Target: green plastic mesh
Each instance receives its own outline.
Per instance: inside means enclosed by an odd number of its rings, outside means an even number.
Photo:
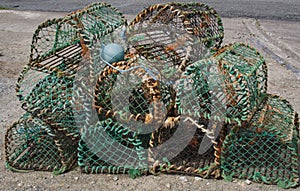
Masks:
[[[78,142],[67,136],[65,136],[59,132],[53,129],[42,121],[27,113],[16,122],[8,128],[5,137],[5,145],[6,163],[8,168],[15,171],[27,171],[32,170],[51,171],[56,174],[59,174],[71,169],[77,164],[77,156],[76,151]]]
[[[176,135],[175,129],[165,128],[161,128],[152,134],[150,143],[154,145],[149,150],[149,170],[153,173],[160,173],[183,174],[196,176],[200,176],[206,178],[218,178],[221,176],[219,166],[220,147],[219,143],[226,133],[226,126],[224,129],[216,140],[216,144],[203,145],[202,142],[204,139],[208,122],[200,119],[198,123],[203,127],[197,129],[193,123],[186,122],[180,125],[176,130],[181,133]],[[207,147],[204,153],[201,151],[200,147]],[[169,143],[169,139],[173,139],[175,140]]]
[[[162,128],[157,130],[151,135],[150,144],[150,153],[153,157],[155,162],[157,158],[163,158],[162,153],[157,153],[155,147],[166,144],[165,142],[172,137],[177,140],[166,148],[168,153],[176,152],[176,148],[188,141],[188,145],[177,155],[165,164],[160,164],[168,171],[173,171],[195,174],[206,177],[220,177],[220,159],[222,143],[232,123],[240,124],[252,116],[255,109],[260,102],[262,94],[266,92],[266,81],[267,75],[266,66],[263,58],[255,49],[244,44],[236,43],[222,48],[211,58],[198,61],[188,66],[182,76],[178,79],[173,87],[176,93],[175,105],[174,107],[180,117],[179,128]],[[178,138],[173,133],[177,131],[181,129],[183,133]],[[207,165],[201,166],[205,160]],[[185,136],[190,138],[190,140],[184,139]]]
[[[25,110],[29,111],[34,116],[38,117],[44,121],[52,127],[56,129],[61,130],[66,134],[74,136],[78,136],[79,131],[76,126],[76,122],[74,117],[72,104],[73,88],[73,84],[74,78],[70,77],[59,77],[57,73],[53,72],[52,74],[48,75],[42,80],[36,84],[36,85],[29,95],[24,99],[24,103],[22,106]]]
[[[150,171],[189,173],[207,177],[211,176],[220,177],[220,171],[212,165],[220,166],[220,150],[221,144],[228,130],[228,125],[221,123],[242,122],[249,118],[257,105],[261,94],[266,92],[266,80],[267,76],[265,62],[261,55],[253,48],[243,44],[236,44],[224,47],[214,55],[213,59],[199,61],[203,56],[185,59],[184,54],[198,55],[192,51],[199,51],[196,46],[203,46],[203,39],[188,30],[187,25],[182,25],[183,17],[188,18],[187,14],[202,14],[190,8],[190,4],[182,4],[181,10],[179,5],[169,4],[165,5],[155,5],[146,9],[134,19],[130,25],[128,33],[129,52],[126,56],[126,61],[118,62],[104,68],[96,82],[94,103],[100,121],[108,118],[118,122],[138,134],[137,139],[141,140],[143,149],[148,149],[148,166]],[[214,121],[212,128],[218,128],[221,136],[207,135],[214,144],[201,145],[206,134],[213,131],[207,127],[212,115]],[[167,22],[162,17],[164,11],[174,15]],[[181,37],[186,37],[185,43],[177,44]],[[224,91],[229,87],[234,88],[226,92],[230,98],[225,97]],[[191,64],[188,68],[182,77],[182,69]],[[205,152],[199,153],[200,146],[206,148]],[[198,62],[185,64],[186,60]],[[151,22],[152,16],[159,19]],[[235,106],[232,102],[238,102]],[[208,51],[208,46],[204,46]],[[221,65],[219,70],[219,60]],[[98,61],[102,59],[94,59]]]
[[[166,163],[161,163],[160,170],[165,169],[170,172],[173,170],[179,172],[195,174],[206,177],[220,177],[220,159],[222,143],[227,134],[232,123],[236,123],[239,126],[248,119],[252,117],[254,111],[261,101],[263,95],[266,91],[266,81],[267,75],[266,66],[263,58],[255,49],[244,44],[237,43],[231,45],[225,46],[209,59],[204,59],[196,62],[187,67],[185,71],[179,79],[175,82],[173,87],[176,95],[174,109],[178,114],[173,118],[166,118],[166,120],[176,124],[172,127],[167,125],[163,128],[157,129],[151,135],[149,152],[153,163],[158,159],[167,158],[173,151],[177,155]],[[178,147],[183,144],[188,143],[180,153],[176,153]],[[166,142],[171,138],[176,139],[170,146]],[[155,148],[160,146],[167,150],[164,152]],[[183,132],[177,137],[173,133],[177,131]],[[202,166],[204,160],[206,165]],[[184,139],[188,137],[191,139]],[[153,166],[155,169],[155,162]]]
[[[223,177],[231,179],[233,177],[246,179],[251,179],[256,182],[261,182],[269,184],[275,184],[285,188],[294,187],[298,185],[299,179],[298,163],[299,159],[299,154],[298,150],[299,144],[299,129],[298,116],[295,112],[290,104],[286,100],[274,95],[267,95],[249,123],[244,127],[234,127],[224,142],[221,160],[222,161],[221,166],[223,170]]]

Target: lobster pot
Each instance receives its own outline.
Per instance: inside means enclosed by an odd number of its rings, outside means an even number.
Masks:
[[[206,178],[220,178],[219,160],[220,152],[217,152],[219,145],[212,145],[210,140],[205,142],[206,131],[202,131],[208,127],[203,125],[208,125],[206,121],[202,121],[202,124],[203,129],[197,129],[194,124],[186,122],[183,124],[178,125],[178,127],[174,128],[163,127],[152,133],[150,143],[149,154],[149,171],[153,173],[158,173],[158,172],[170,174],[183,174],[203,177]],[[222,137],[220,136],[216,140],[217,142],[221,141]]]
[[[43,23],[38,27],[33,36],[32,46],[29,64],[26,65],[18,80],[16,89],[23,108],[34,116],[43,120],[55,129],[64,131],[65,135],[75,137],[79,135],[79,128],[76,123],[81,122],[84,106],[78,103],[78,99],[73,97],[82,91],[82,84],[80,90],[73,88],[77,88],[83,79],[83,72],[77,74],[80,69],[90,64],[89,57],[91,47],[95,46],[101,37],[110,34],[115,30],[126,24],[126,20],[118,10],[105,3],[96,3],[86,7],[83,9],[61,18],[49,20]],[[84,75],[86,84],[92,74]],[[92,84],[94,79],[90,78],[91,82]],[[89,96],[84,94],[83,96]]]
[[[141,146],[147,154],[147,167],[149,171],[154,173],[158,171],[169,173],[173,172],[178,173],[187,173],[209,177],[211,173],[208,170],[210,166],[215,160],[214,154],[220,155],[220,153],[215,153],[211,141],[203,143],[206,147],[204,151],[199,152],[199,148],[206,131],[208,120],[199,121],[199,117],[194,121],[188,116],[183,116],[179,111],[176,103],[177,97],[177,83],[180,78],[180,72],[174,68],[172,69],[172,62],[154,62],[138,55],[136,57],[107,66],[100,74],[95,87],[94,105],[98,116],[99,121],[111,120],[119,124],[128,131],[136,133],[136,138],[141,142]],[[106,132],[113,127],[107,128]]]
[[[53,73],[48,75],[43,79],[37,83],[30,93],[24,100],[22,107],[26,110],[30,112],[33,116],[38,118],[44,121],[51,126],[51,127],[63,132],[67,136],[77,137],[79,134],[79,130],[76,123],[80,121],[80,117],[75,119],[74,113],[76,113],[83,110],[82,106],[78,105],[78,106],[72,101],[73,97],[73,87],[74,77],[61,76],[57,73]]]
[[[35,86],[31,90],[31,91],[27,96],[22,98],[22,108],[51,126],[51,127],[61,132],[67,136],[70,136],[77,140],[81,129],[86,120],[89,120],[88,116],[91,112],[92,103],[91,92],[87,90],[96,79],[91,78],[95,75],[90,72],[93,67],[88,60],[84,59],[80,62],[82,66],[78,71],[76,75],[72,75],[70,76],[60,72],[53,72],[44,76],[43,78],[36,82]]]
[[[224,35],[224,31],[221,19],[214,9],[204,4],[198,3],[168,3],[166,4],[155,4],[143,10],[133,19],[128,28],[127,35],[129,47],[134,51],[148,59],[152,58],[154,56],[163,58],[170,53],[175,55],[176,60],[173,64],[179,66],[182,71],[188,65],[196,61],[210,56],[210,50],[213,48],[218,48],[221,44]]]
[[[116,29],[126,24],[126,20],[122,14],[115,8],[111,7],[111,5],[104,3],[94,3],[82,9],[67,15],[65,17],[48,20],[39,25],[33,36],[30,60],[31,65],[37,69],[45,69],[52,70],[56,63],[57,66],[59,62],[69,60],[76,55],[75,53],[81,52],[85,53],[89,49],[103,36],[112,32]]]
[[[245,121],[251,117],[256,108],[261,102],[261,95],[265,93],[267,89],[267,68],[263,57],[253,48],[241,43],[235,43],[222,48],[210,59],[202,60],[194,63],[194,64],[187,68],[180,81],[178,87],[178,99],[178,106],[183,113],[193,117],[198,117],[211,120],[218,122],[231,123],[237,123],[241,126],[241,122]]]
[[[178,113],[175,108],[175,99],[176,93],[172,84],[167,82],[172,82],[175,78],[170,78],[176,76],[171,74],[176,74],[176,70],[169,70],[168,66],[172,64],[171,62],[167,62],[163,63],[159,62],[152,62],[138,55],[133,58],[112,64],[112,67],[108,66],[101,72],[95,86],[94,106],[97,111],[99,120],[110,118],[119,122],[125,127],[139,134],[145,148],[148,148],[150,135],[156,129],[160,128],[169,117],[176,117]]]
[[[82,172],[87,173],[129,173],[133,176],[143,173],[147,166],[146,165],[147,156],[142,146],[142,142],[137,138],[137,134],[125,128],[121,125],[109,119],[107,119],[87,127],[89,128],[84,128],[82,134],[78,149],[78,164],[81,168]]]
[[[72,139],[51,128],[45,123],[37,118],[32,118],[34,117],[27,113],[7,129],[5,137],[5,144],[6,164],[8,168],[14,171],[28,171],[32,170],[41,171],[51,171],[55,174],[60,174],[75,167],[77,160],[77,147],[78,141]]]
[[[59,73],[60,75],[69,76],[74,75],[81,65],[82,55],[84,55],[88,57],[89,51],[101,37],[111,33],[115,30],[126,24],[126,21],[122,14],[116,9],[105,3],[96,3],[63,17],[46,21],[38,26],[33,36],[29,63],[24,69],[19,77],[17,84],[17,95],[21,101],[27,96],[38,81],[42,79],[48,74],[55,72]]]
[[[299,140],[299,129],[298,116],[295,112],[290,104],[286,100],[274,95],[267,95],[249,123],[245,127],[241,128],[234,127],[224,142],[221,160],[221,167],[223,170],[223,177],[227,179],[234,177],[246,179],[250,179],[256,182],[261,182],[269,184],[276,184],[281,187],[286,188],[297,186],[299,181],[299,154],[298,150]]]
[[[175,133],[165,128],[153,134],[150,141],[156,142],[159,146],[150,149],[153,153],[155,162],[163,152],[168,161],[167,169],[177,169],[184,173],[188,173],[197,174],[204,177],[213,177],[218,178],[221,176],[220,165],[222,144],[232,125],[235,124],[239,126],[247,119],[251,116],[254,109],[260,102],[254,103],[266,90],[265,80],[266,75],[264,59],[252,48],[242,44],[234,44],[225,47],[218,52],[211,58],[198,61],[187,67],[185,71],[177,81],[174,87],[176,94],[175,102],[175,107],[178,112],[180,119]],[[165,153],[175,153],[174,148],[180,148],[181,152],[171,157],[166,157]],[[167,152],[162,149],[157,148],[173,148]],[[174,141],[167,147],[163,146],[174,139]],[[176,131],[181,132],[176,139]],[[252,80],[247,78],[255,78]]]

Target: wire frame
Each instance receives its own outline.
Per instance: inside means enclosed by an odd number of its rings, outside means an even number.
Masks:
[[[44,171],[51,171],[55,174],[60,174],[75,167],[77,163],[77,153],[76,151],[78,140],[74,140],[53,129],[37,118],[33,118],[29,113],[27,113],[8,128],[5,137],[5,146],[6,166],[13,171],[21,172],[25,172],[33,170]]]
[[[239,127],[234,127],[224,142],[221,159],[221,167],[223,170],[223,177],[226,179],[231,179],[234,177],[245,179],[250,179],[256,182],[262,182],[268,184],[276,184],[281,187],[285,188],[296,187],[299,183],[299,154],[298,150],[299,144],[299,120],[298,115],[293,109],[289,102],[279,96],[267,94],[262,103],[258,108],[250,122],[241,128]]]

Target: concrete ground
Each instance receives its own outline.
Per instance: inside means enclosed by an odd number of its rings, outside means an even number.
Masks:
[[[245,42],[257,48],[266,59],[268,67],[268,91],[286,98],[293,106],[299,114],[300,110],[300,22],[296,21],[257,20],[250,18],[223,18],[223,22],[225,30],[225,36],[223,45],[235,42]],[[236,180],[233,182],[227,182],[223,180],[196,180],[192,177],[187,177],[187,181],[182,181],[181,176],[166,175],[142,177],[134,180],[122,175],[118,175],[118,180],[112,175],[84,175],[80,173],[78,169],[62,175],[54,176],[50,173],[44,172],[34,172],[25,174],[19,173],[14,173],[4,168],[4,149],[0,150],[0,190],[277,190],[278,187],[253,183],[248,185],[242,180]],[[17,99],[14,92],[15,85],[18,75],[28,61],[30,52],[30,47],[32,35],[38,25],[43,21],[50,18],[64,16],[65,12],[48,12],[28,11],[0,10],[0,122],[0,147],[3,148],[5,130],[10,124],[21,116],[23,112]],[[134,15],[125,15],[130,20]]]

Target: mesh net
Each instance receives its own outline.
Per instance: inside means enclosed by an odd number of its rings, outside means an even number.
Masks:
[[[137,138],[137,134],[125,128],[119,124],[108,119],[97,123],[93,126],[89,126],[84,132],[79,144],[78,153],[78,163],[81,168],[83,172],[90,173],[126,173],[131,170],[135,170],[139,173],[141,169],[146,169],[146,161],[147,157],[145,152],[143,151],[142,142]]]
[[[180,124],[179,115],[175,102],[176,93],[174,89],[171,85],[164,82],[156,76],[152,76],[148,74],[146,69],[139,66],[151,66],[148,60],[140,58],[136,58],[126,61],[113,64],[113,67],[124,70],[130,70],[127,72],[121,73],[111,67],[106,67],[101,73],[96,83],[94,104],[98,114],[98,119],[102,121],[110,119],[116,123],[122,124],[125,129],[136,134],[135,140],[141,142],[140,149],[147,153],[145,162],[155,174],[159,165],[160,165],[160,171],[164,171],[163,168],[176,172],[184,171],[188,173],[186,170],[193,163],[194,169],[190,168],[190,173],[197,173],[199,167],[204,168],[213,161],[213,150],[212,148],[206,153],[191,157],[192,150],[197,154],[197,143],[186,145],[186,142],[190,142],[194,135],[196,141],[200,141],[204,134],[199,131],[196,132],[196,126],[190,123]],[[180,154],[173,162],[172,169],[165,164],[158,164],[157,161],[164,162]],[[109,134],[112,130],[117,134],[114,127],[106,127],[105,132]],[[182,163],[185,156],[188,163],[185,167]],[[159,62],[156,62],[156,66],[159,67]],[[165,76],[162,71],[160,76]],[[181,154],[180,151],[185,148]],[[176,128],[180,126],[180,130]],[[163,144],[163,148],[159,147]],[[166,140],[169,143],[165,144]],[[139,67],[134,69],[137,65]]]
[[[81,10],[72,13],[62,18],[48,20],[41,24],[34,33],[29,64],[25,67],[18,80],[17,85],[17,95],[22,103],[22,107],[36,117],[38,117],[54,128],[64,131],[67,136],[79,137],[79,130],[76,125],[76,121],[74,117],[74,112],[79,112],[84,108],[75,105],[75,111],[73,106],[77,103],[71,102],[74,95],[74,86],[76,74],[79,69],[90,63],[87,59],[90,54],[89,49],[98,41],[101,36],[110,35],[115,30],[121,28],[126,25],[126,21],[122,14],[116,9],[105,3],[95,3]]]
[[[105,3],[94,3],[81,10],[72,13],[64,17],[56,19],[48,20],[39,25],[33,36],[30,59],[30,63],[38,68],[39,70],[44,69],[53,69],[55,62],[42,62],[46,58],[50,59],[51,58],[55,60],[72,59],[73,55],[73,51],[77,52],[73,46],[78,46],[84,50],[81,51],[88,51],[86,50],[94,45],[94,44],[100,37],[110,33],[120,26],[127,22],[122,14],[116,9]],[[74,61],[71,61],[71,64],[75,64]]]
[[[209,167],[212,161],[219,166],[221,142],[228,130],[225,123],[237,122],[238,125],[252,116],[252,112],[260,102],[262,94],[266,92],[266,66],[263,58],[255,49],[244,44],[237,43],[223,48],[214,55],[214,59],[202,60],[188,66],[182,77],[177,67],[173,65],[170,54],[166,54],[163,60],[161,56],[146,57],[138,55],[132,58],[131,52],[127,56],[128,60],[112,64],[112,67],[108,66],[101,72],[95,87],[95,99],[94,103],[98,113],[99,120],[111,119],[119,122],[138,134],[144,149],[148,149],[149,166],[152,170],[171,171],[199,174],[205,176],[213,175],[218,176],[217,171],[213,172]],[[207,145],[201,145],[204,137],[209,137]]]
[[[151,134],[149,154],[151,159],[154,164],[151,168],[155,168],[155,162],[168,158],[168,163],[161,163],[160,170],[188,173],[195,174],[206,177],[220,177],[220,159],[222,143],[232,124],[236,123],[239,126],[253,115],[253,111],[260,103],[262,94],[266,92],[266,66],[263,58],[255,49],[244,44],[237,43],[224,47],[214,55],[212,59],[203,59],[188,66],[180,78],[175,82],[173,87],[176,93],[174,110],[178,113],[175,118],[167,117],[165,121],[169,123]],[[178,152],[179,147],[181,152]]]
[[[131,48],[134,48],[137,53],[147,58],[158,57],[163,57],[171,52],[173,55],[173,64],[179,66],[182,71],[188,65],[200,59],[210,56],[211,49],[220,47],[224,34],[223,26],[221,20],[221,19],[214,9],[204,4],[198,3],[169,3],[167,4],[159,4],[153,5],[141,11],[129,25],[128,43]]]
[[[54,130],[42,121],[33,117],[27,113],[11,126],[7,130],[5,137],[5,150],[7,167],[13,170],[18,171],[34,170],[51,171],[56,174],[59,174],[71,169],[77,164],[77,156],[76,151],[77,145],[77,141],[70,138]]]
[[[222,48],[214,55],[212,59],[198,61],[186,69],[183,79],[180,80],[179,85],[179,95],[184,95],[182,100],[180,105],[186,112],[190,113],[194,116],[201,116],[202,118],[229,123],[237,122],[240,126],[242,122],[250,118],[261,101],[262,94],[266,93],[267,85],[267,68],[263,57],[253,48],[241,43],[235,43]]]
[[[105,126],[103,132],[109,135],[115,130],[114,125],[118,124],[137,136],[129,138],[141,143],[140,147],[132,146],[136,149],[143,149],[146,154],[145,162],[154,174],[158,167],[162,171],[187,172],[188,167],[194,166],[189,169],[190,173],[198,174],[198,169],[205,169],[214,159],[212,145],[208,152],[197,154],[197,145],[188,144],[193,137],[200,142],[204,134],[201,130],[197,130],[197,126],[191,123],[180,124],[179,115],[176,105],[177,83],[185,67],[195,61],[211,55],[210,48],[219,47],[223,37],[223,30],[220,18],[213,9],[203,4],[183,3],[173,3],[163,5],[154,5],[142,11],[131,23],[125,35],[127,52],[124,61],[109,64],[104,61],[101,55],[103,45],[115,42],[119,39],[109,38],[101,38],[100,43],[92,48],[92,62],[104,67],[96,81],[94,96],[94,105],[97,112],[98,120],[103,121],[110,119],[114,122]],[[96,166],[88,166],[94,163],[88,163],[86,167],[82,166],[84,171],[95,172],[96,168],[100,169],[107,168],[109,165],[102,162],[98,164],[95,159]],[[201,34],[189,28],[201,26]],[[167,165],[176,155],[180,155],[174,160],[172,168]],[[171,14],[167,22],[165,13]],[[181,136],[186,131],[190,132],[186,136]],[[194,158],[189,156],[194,149]],[[204,34],[204,27],[210,33]],[[122,140],[115,140],[120,144]],[[78,150],[83,156],[82,150]],[[87,127],[86,133],[90,132]],[[181,153],[181,149],[186,149]]]
[[[79,133],[75,122],[72,105],[71,104],[73,93],[72,91],[73,87],[73,82],[74,78],[65,77],[63,76],[59,77],[57,73],[53,72],[52,74],[48,75],[43,79],[39,82],[36,85],[28,96],[24,100],[23,108],[30,112],[33,115],[43,120],[49,124],[53,127],[64,132],[69,135],[75,136]]]
[[[221,166],[223,170],[223,174],[224,178],[230,178],[234,177],[251,179],[256,182],[263,182],[269,184],[277,184],[282,187],[287,188],[297,186],[299,181],[298,162],[299,127],[298,120],[299,120],[297,115],[287,101],[275,95],[267,95],[247,126],[240,128],[234,127],[224,143],[222,155],[222,161]]]
[[[284,187],[291,187],[298,184],[298,156],[299,128],[298,117],[288,102],[276,96],[266,94],[267,88],[267,68],[264,59],[253,47],[240,43],[234,43],[220,48],[224,33],[221,19],[214,9],[200,3],[173,3],[153,5],[145,9],[127,26],[127,22],[119,11],[104,3],[96,3],[61,18],[49,20],[41,24],[34,34],[29,64],[25,67],[18,80],[16,90],[22,106],[28,113],[6,130],[5,146],[7,166],[14,170],[48,170],[59,174],[74,167],[78,155],[78,164],[84,173],[128,173],[133,177],[149,172],[155,174],[159,172],[191,174],[204,177],[247,178],[260,182],[275,183]]]
[[[34,170],[49,170],[61,172],[65,169],[69,169],[71,164],[67,160],[77,161],[77,149],[80,132],[80,129],[85,122],[87,114],[84,112],[93,105],[84,105],[79,99],[88,99],[91,91],[78,84],[80,83],[89,84],[93,84],[93,78],[89,78],[91,74],[85,75],[83,78],[77,77],[77,72],[82,68],[92,67],[93,71],[97,72],[102,68],[94,69],[94,65],[90,65],[89,59],[91,54],[90,49],[101,37],[106,36],[105,40],[115,38],[114,31],[116,30],[121,31],[126,25],[126,20],[118,10],[105,3],[96,3],[72,13],[62,18],[48,20],[39,25],[33,36],[32,46],[29,64],[26,65],[17,82],[17,95],[21,102],[23,108],[30,113],[30,117],[24,116],[20,123],[15,123],[13,127],[9,128],[6,143],[7,157],[8,165],[15,170],[29,169]],[[43,144],[39,144],[39,150],[33,150],[36,148],[24,148],[27,140],[22,140],[23,136],[21,138],[16,135],[12,134],[11,129],[18,128],[22,125],[29,129],[25,132],[28,139],[41,139],[37,136],[49,136]],[[45,130],[42,135],[36,134],[35,136],[33,129],[39,133],[41,125]],[[34,152],[29,156],[37,156],[31,160],[26,158],[29,151]],[[15,141],[25,141],[20,146],[15,143]],[[22,121],[26,121],[25,125]],[[14,146],[18,148],[10,148]]]

